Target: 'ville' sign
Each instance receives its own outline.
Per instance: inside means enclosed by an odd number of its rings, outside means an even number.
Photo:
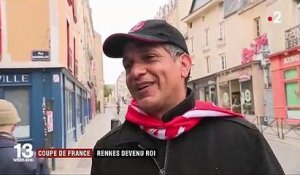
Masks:
[[[13,74],[1,75],[0,73],[0,83],[1,85],[6,84],[13,84],[28,83],[26,84],[31,83],[31,76],[28,74]]]

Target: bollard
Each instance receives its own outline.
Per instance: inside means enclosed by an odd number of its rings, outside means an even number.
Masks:
[[[121,120],[116,119],[112,119],[111,122],[111,129],[113,129],[119,126],[121,122],[119,121]]]
[[[52,158],[51,163],[52,167],[52,171],[55,171],[56,170],[55,159],[56,158]]]
[[[56,163],[55,158],[51,158],[51,165],[52,171],[55,171],[56,169]],[[51,147],[51,149],[54,149],[54,147]]]

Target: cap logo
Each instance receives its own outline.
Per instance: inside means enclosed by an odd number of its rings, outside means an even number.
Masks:
[[[145,21],[142,21],[138,23],[133,27],[131,29],[129,32],[130,33],[140,30],[142,27],[143,29],[143,27],[145,23]]]

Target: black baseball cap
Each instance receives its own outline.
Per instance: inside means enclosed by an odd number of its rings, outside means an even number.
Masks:
[[[147,43],[169,43],[174,45],[180,48],[184,51],[188,53],[188,49],[184,38],[180,31],[173,26],[168,23],[164,20],[153,19],[153,20],[142,21],[135,25],[128,33],[129,34],[123,33],[117,33],[110,36],[104,41],[103,48],[104,53],[109,57],[114,58],[123,58],[123,51],[124,47],[128,42],[133,41],[139,41]]]

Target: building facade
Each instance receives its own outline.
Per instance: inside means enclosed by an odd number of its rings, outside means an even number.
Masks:
[[[299,0],[288,1],[274,0],[201,0],[179,1],[170,1],[168,5],[162,6],[158,13],[157,18],[165,19],[180,30],[185,37],[189,48],[189,52],[192,57],[192,62],[191,79],[188,85],[194,89],[195,98],[212,102],[225,108],[251,116],[264,116],[273,117],[286,116],[289,112],[294,117],[298,112],[297,106],[298,102],[289,95],[283,95],[286,88],[283,82],[291,80],[284,80],[282,69],[293,69],[291,74],[295,74],[295,65],[297,61],[283,65],[284,60],[297,60],[293,54],[297,55],[298,49],[297,35],[299,20]],[[293,77],[293,82],[288,88],[297,89],[298,85],[294,85],[297,78]],[[281,77],[282,81],[275,81]],[[282,99],[288,97],[293,100]],[[280,88],[282,93],[278,93]]]
[[[102,50],[102,46],[101,35],[96,32],[95,33],[95,62],[91,65],[93,65],[93,75],[95,78],[94,80],[95,84],[96,96],[97,94],[96,101],[96,111],[99,112],[103,113],[104,111],[104,86],[103,69],[103,65]]]
[[[290,123],[300,123],[300,108],[299,83],[300,49],[300,1],[290,1],[285,3],[286,7],[281,7],[280,9],[284,8],[288,12],[285,14],[282,13],[282,17],[278,20],[282,25],[280,29],[277,34],[281,39],[276,41],[279,42],[280,47],[276,48],[276,50],[269,57],[271,64],[272,79],[274,102],[274,112],[276,117],[281,118],[285,120]],[[278,3],[277,6],[282,5]]]
[[[116,99],[115,101],[120,103],[121,104],[129,104],[132,98],[130,93],[127,87],[126,82],[126,73],[124,70],[119,76],[116,82],[115,90],[116,94],[115,95]]]
[[[193,38],[193,59],[194,65],[192,69],[192,79],[189,85],[194,88],[196,98],[213,102],[228,109],[248,115],[257,116],[264,116],[275,117],[272,110],[273,104],[272,84],[270,80],[270,75],[268,55],[277,49],[278,45],[275,40],[276,33],[269,32],[278,27],[277,24],[271,24],[266,18],[279,6],[286,2],[278,1],[274,2],[263,0],[244,0],[240,1],[220,0],[193,0],[189,13],[183,20],[188,26],[188,32],[189,38]]]
[[[18,125],[14,133],[20,142],[29,142],[33,144],[34,148],[49,147],[60,147],[62,148],[72,146],[84,132],[86,125],[95,113],[95,104],[92,99],[95,98],[95,90],[90,71],[92,66],[91,61],[96,59],[94,38],[91,17],[86,17],[86,13],[91,14],[88,1],[78,0],[48,0],[42,1],[32,0],[16,1],[4,0],[0,2],[1,10],[1,49],[0,72],[0,98],[6,99],[12,102],[16,106],[22,121]],[[88,25],[84,18],[91,20]],[[90,45],[88,49],[84,48],[85,45]],[[86,24],[86,28],[82,27]]]

